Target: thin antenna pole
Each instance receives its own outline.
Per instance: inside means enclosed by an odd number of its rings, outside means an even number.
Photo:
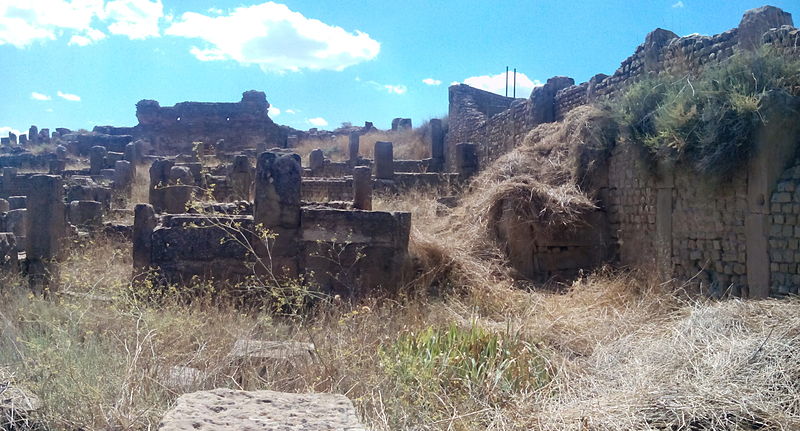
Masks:
[[[505,97],[509,96],[508,95],[508,76],[509,68],[507,65],[506,69],[505,78]]]
[[[513,97],[516,98],[515,93],[516,95],[516,82],[517,72],[516,68],[514,68],[513,85]]]

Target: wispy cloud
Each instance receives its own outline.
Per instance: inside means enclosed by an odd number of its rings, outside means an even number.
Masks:
[[[69,101],[79,101],[82,99],[77,95],[68,93],[64,93],[58,90],[57,95],[62,98]]]
[[[35,100],[42,101],[46,101],[51,100],[51,97],[45,94],[37,92],[32,92],[31,94],[31,98]]]
[[[320,117],[314,117],[316,118],[311,118],[306,120],[309,124],[315,127],[324,127],[328,125],[329,124],[324,118]]]
[[[274,106],[270,106],[269,109],[269,116],[271,117],[275,117],[280,115],[282,111],[278,107]]]
[[[684,2],[681,0],[680,0],[670,6],[673,8],[684,8],[685,6]]]
[[[506,73],[502,72],[495,75],[485,75],[469,77],[462,82],[473,87],[498,94],[504,95],[506,87]],[[526,98],[534,88],[543,84],[538,80],[532,80],[523,73],[517,71],[516,80],[516,94]],[[509,97],[512,93],[512,88],[514,84],[513,79],[513,74],[509,73],[508,78],[508,85]]]
[[[369,80],[364,83],[370,86],[377,90],[384,91],[390,94],[394,94],[401,95],[406,93],[408,89],[407,86],[400,84],[395,85],[389,84],[383,84],[373,80]],[[358,77],[356,81],[361,81]]]
[[[189,52],[202,61],[217,61],[232,60],[244,65],[254,64],[266,71],[283,73],[304,70],[329,70],[340,71],[346,68],[375,58],[380,50],[380,44],[365,33],[357,30],[351,32],[339,27],[306,17],[302,14],[291,10],[285,5],[271,2],[237,8],[227,14],[217,14],[213,16],[192,12],[185,13],[165,30],[165,34],[199,40],[203,46],[193,46]]]
[[[443,81],[431,78],[427,78],[422,80],[423,83],[430,86],[437,86],[441,84],[442,82]]]

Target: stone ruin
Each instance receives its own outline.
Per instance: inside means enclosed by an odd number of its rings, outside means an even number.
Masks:
[[[666,30],[656,29],[614,75],[598,75],[578,86],[568,77],[553,77],[526,99],[507,98],[462,85],[450,86],[449,128],[446,132],[438,120],[430,121],[430,160],[394,160],[392,142],[376,142],[373,161],[359,156],[360,137],[374,126],[345,127],[336,132],[348,135],[348,161],[328,161],[322,151],[312,151],[305,167],[285,146],[302,135],[273,124],[267,116],[269,106],[262,92],[246,92],[241,102],[230,104],[185,103],[163,109],[155,102],[141,102],[136,112],[141,124],[132,128],[99,127],[89,134],[31,127],[27,135],[9,136],[2,144],[0,191],[0,247],[5,263],[24,262],[32,274],[48,272],[47,262],[59,256],[56,238],[103,228],[121,232],[132,239],[136,268],[156,267],[171,281],[184,281],[194,276],[233,280],[253,274],[253,263],[264,258],[264,250],[246,250],[229,243],[220,244],[225,229],[199,227],[217,220],[254,230],[261,225],[277,233],[270,269],[308,278],[325,291],[352,294],[355,285],[393,289],[399,282],[406,260],[410,215],[372,211],[372,191],[400,192],[420,185],[447,191],[464,183],[518,143],[537,125],[561,120],[570,110],[619,91],[642,74],[680,71],[690,73],[760,44],[768,44],[789,56],[799,56],[797,31],[786,13],[769,7],[747,12],[738,28],[718,35],[678,37]],[[795,239],[798,180],[796,147],[800,137],[794,100],[782,100],[764,114],[776,119],[761,129],[752,160],[728,184],[714,185],[683,166],[645,166],[635,148],[617,145],[590,178],[598,197],[598,210],[585,214],[581,224],[543,237],[511,219],[500,219],[495,229],[519,275],[538,281],[569,278],[584,270],[606,263],[627,266],[655,266],[664,277],[699,280],[720,292],[752,297],[779,296],[796,292],[800,282],[800,256]],[[102,217],[116,211],[114,197],[128,194],[136,171],[149,165],[149,203],[136,207],[134,227],[109,226]],[[13,166],[35,160],[25,146],[49,142],[56,150],[36,156],[52,175],[19,174]],[[325,254],[333,250],[346,250],[340,256],[351,265],[357,258],[349,249],[368,250],[367,257],[340,281]],[[65,162],[79,155],[89,156],[89,169],[67,170]],[[202,161],[212,152],[224,163],[205,168]],[[411,126],[400,117],[392,122],[395,130]],[[30,230],[46,222],[51,228]],[[197,204],[198,197],[215,201]]]
[[[755,151],[745,167],[723,185],[693,172],[688,166],[659,166],[654,169],[639,150],[629,145],[616,145],[607,159],[594,161],[598,166],[588,180],[598,196],[598,210],[587,212],[581,222],[547,235],[537,232],[537,227],[509,217],[501,219],[495,229],[513,265],[522,276],[539,281],[573,277],[581,271],[606,263],[627,267],[656,268],[662,278],[704,283],[713,295],[761,297],[797,294],[800,283],[800,253],[797,249],[797,177],[800,137],[800,102],[795,98],[773,100],[762,110],[767,121],[756,135]],[[514,148],[537,125],[561,120],[574,108],[617,93],[645,74],[672,73],[693,74],[736,53],[766,45],[788,57],[800,57],[800,31],[793,27],[791,15],[773,7],[764,7],[746,12],[739,27],[714,36],[693,35],[681,37],[661,28],[647,35],[645,42],[611,76],[600,74],[577,86],[570,77],[554,77],[533,91],[529,99],[512,99],[462,85],[450,86],[449,131],[445,139],[445,167],[471,175]]]
[[[154,268],[170,281],[183,282],[195,276],[231,281],[240,280],[263,271],[294,279],[301,275],[313,285],[327,292],[345,295],[361,294],[363,288],[378,288],[393,289],[402,281],[410,229],[410,214],[371,211],[371,178],[359,175],[353,194],[359,196],[358,210],[302,201],[304,184],[299,156],[278,152],[263,152],[259,156],[253,176],[244,171],[248,164],[241,158],[233,165],[244,177],[241,181],[252,178],[253,204],[229,206],[212,214],[187,212],[185,208],[172,208],[159,202],[183,199],[179,187],[193,187],[172,185],[151,189],[151,204],[141,204],[136,207],[133,234],[134,263],[139,268]],[[258,227],[263,227],[276,235],[270,251],[256,238]],[[153,163],[150,174],[163,172],[170,161]],[[234,241],[225,241],[232,235],[243,235],[252,249]],[[267,262],[267,267],[259,267],[255,262]],[[341,267],[349,268],[346,274],[341,273]],[[330,253],[335,253],[338,261],[333,261]],[[225,227],[236,225],[234,232]]]

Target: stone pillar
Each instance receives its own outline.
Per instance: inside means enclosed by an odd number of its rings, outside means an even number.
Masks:
[[[265,250],[256,250],[266,269],[273,271],[274,275],[296,276],[298,272],[299,245],[301,205],[301,175],[302,169],[299,156],[295,154],[284,154],[269,152],[259,154],[257,162],[254,193],[254,204],[253,213],[254,223],[277,235],[268,256]]]
[[[149,195],[149,203],[152,204],[156,212],[160,212],[164,209],[165,205],[161,188],[165,186],[169,183],[169,176],[170,170],[173,166],[174,162],[170,160],[156,160],[151,164],[149,171],[150,176]]]
[[[17,135],[11,132],[10,131],[8,136],[10,141],[11,146],[12,145],[17,145],[18,142]]]
[[[394,118],[391,123],[392,131],[396,131],[411,130],[412,128],[412,120],[409,118]]]
[[[33,125],[29,127],[28,140],[33,144],[37,143],[38,139],[38,130],[37,126]]]
[[[444,168],[444,136],[441,119],[431,119],[429,123],[430,128],[431,150],[431,163],[429,170],[433,172],[441,172]]]
[[[471,143],[460,143],[455,146],[455,159],[457,173],[460,175],[461,179],[467,179],[474,175],[478,170],[478,158],[475,144]]]
[[[128,161],[122,160],[115,163],[114,187],[119,190],[129,190],[132,184],[134,176],[133,165]]]
[[[27,200],[27,257],[29,265],[30,284],[35,293],[45,293],[56,286],[52,283],[56,278],[57,267],[54,262],[60,257],[62,243],[65,233],[65,211],[63,183],[61,177],[48,175],[36,175],[31,178],[32,188]]]
[[[149,204],[137,204],[134,209],[134,221],[132,237],[133,249],[133,265],[135,273],[149,267],[151,262],[152,234],[157,224],[157,220],[153,206]]]
[[[5,199],[0,198],[0,213],[2,213],[6,212],[10,210],[10,206],[9,202]]]
[[[310,152],[309,157],[309,167],[311,171],[311,175],[315,177],[323,175],[324,165],[325,160],[323,151],[320,149],[315,149]]]
[[[44,128],[40,130],[39,135],[39,142],[43,143],[45,144],[50,143],[51,136],[50,135],[50,131],[48,128]]]
[[[658,166],[658,177],[656,182],[656,263],[659,273],[659,279],[666,280],[673,278],[673,268],[672,255],[673,251],[672,242],[673,193],[674,187],[674,163],[666,162],[660,162]]]
[[[374,148],[374,166],[376,179],[388,180],[392,180],[394,177],[393,146],[392,142],[376,141]]]
[[[92,146],[89,151],[90,161],[90,175],[99,175],[101,170],[105,168],[106,164],[107,153],[108,153],[106,148],[101,146]]]
[[[234,200],[251,200],[251,187],[253,183],[253,169],[247,156],[242,155],[235,156],[228,175],[228,179],[232,192],[231,198]]]
[[[65,161],[67,157],[67,149],[66,147],[62,145],[58,145],[56,148],[56,156],[58,160]]]
[[[131,143],[126,144],[124,151],[124,160],[128,161],[133,164],[138,163],[137,159],[136,158],[136,153],[135,144],[131,142]]]
[[[354,200],[353,205],[355,209],[366,210],[372,210],[372,192],[373,188],[370,168],[366,166],[356,166],[353,171],[353,188]]]
[[[23,134],[19,135],[19,145],[23,146],[27,145],[28,140],[27,135]]]
[[[349,136],[348,148],[349,160],[351,164],[355,164],[359,157],[360,134],[356,132],[352,132]]]

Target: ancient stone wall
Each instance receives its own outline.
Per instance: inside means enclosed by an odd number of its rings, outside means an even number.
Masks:
[[[770,281],[770,295],[798,294],[798,288],[800,284],[800,244],[800,207],[800,163],[796,162],[794,166],[784,171],[770,200],[771,214],[771,227],[769,233]]]
[[[269,105],[263,92],[249,91],[244,93],[240,103],[215,103],[183,102],[170,107],[161,107],[158,102],[151,100],[143,100],[137,103],[137,117],[140,123],[134,129],[136,138],[145,138],[149,140],[156,154],[189,154],[193,149],[192,142],[202,142],[209,146],[222,145],[225,152],[237,152],[249,149],[265,150],[269,148],[286,146],[286,134],[268,116]]]
[[[318,202],[329,201],[344,201],[353,199],[353,187],[352,178],[311,178],[305,177],[302,182],[302,197],[304,201]]]
[[[476,143],[480,166],[484,166],[521,143],[525,135],[537,125],[563,118],[565,114],[576,107],[589,103],[601,97],[609,97],[646,74],[651,73],[691,74],[699,72],[704,66],[721,61],[742,50],[752,50],[765,43],[787,55],[800,56],[800,33],[792,25],[791,15],[770,6],[746,12],[739,27],[713,36],[692,35],[680,37],[668,30],[657,29],[650,33],[632,55],[623,61],[615,73],[610,76],[598,74],[587,82],[576,85],[567,77],[553,77],[543,86],[536,88],[528,99],[511,99],[461,84],[449,87],[449,129],[445,143],[446,167],[454,172],[455,145],[469,142]],[[759,40],[754,46],[752,40]]]

